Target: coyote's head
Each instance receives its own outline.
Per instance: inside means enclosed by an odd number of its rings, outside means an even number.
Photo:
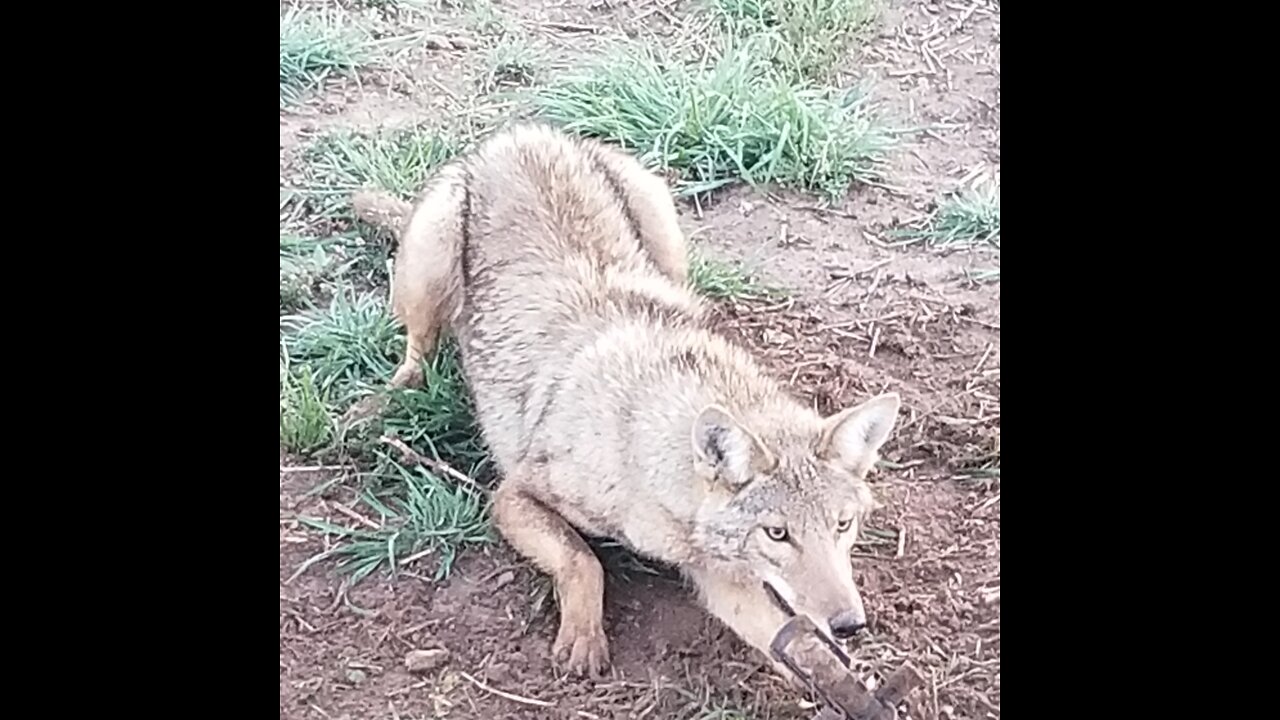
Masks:
[[[897,394],[887,393],[823,419],[808,412],[758,413],[739,417],[716,405],[701,410],[693,425],[692,439],[696,471],[712,487],[710,498],[699,511],[696,530],[698,543],[719,570],[763,589],[766,582],[798,613],[805,614],[838,638],[849,639],[867,623],[864,606],[853,580],[850,552],[863,520],[876,505],[864,480],[895,423],[900,403]]]

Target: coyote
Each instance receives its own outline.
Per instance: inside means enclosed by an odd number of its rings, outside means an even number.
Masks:
[[[705,327],[702,302],[689,286],[686,245],[668,186],[622,151],[538,125],[520,125],[497,134],[437,172],[414,207],[382,193],[360,193],[354,200],[359,216],[396,229],[400,239],[391,292],[394,312],[407,330],[407,352],[391,383],[402,387],[422,383],[421,365],[446,329],[455,337],[481,429],[502,477],[493,499],[495,524],[513,547],[554,578],[561,615],[553,656],[575,674],[601,675],[610,663],[603,613],[603,568],[580,533],[616,539],[638,553],[674,565],[695,585],[707,609],[767,657],[768,645],[787,617],[777,598],[842,640],[855,636],[867,619],[853,576],[850,551],[860,525],[876,504],[864,479],[896,422],[900,398],[889,392],[825,418],[790,397],[745,352]]]

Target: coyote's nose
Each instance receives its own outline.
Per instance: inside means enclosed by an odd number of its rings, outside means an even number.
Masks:
[[[830,618],[829,623],[832,632],[835,637],[842,640],[850,639],[867,625],[863,616],[855,611],[849,610],[840,613]]]

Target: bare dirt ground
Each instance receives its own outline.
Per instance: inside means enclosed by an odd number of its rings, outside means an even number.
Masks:
[[[873,524],[898,533],[900,542],[871,541],[858,551],[854,568],[873,623],[854,656],[863,673],[886,673],[907,659],[923,670],[927,682],[908,704],[911,718],[1000,718],[1000,486],[980,469],[999,456],[1000,374],[999,285],[966,282],[965,269],[992,264],[988,257],[885,247],[885,232],[924,215],[941,194],[977,173],[999,172],[999,4],[991,2],[891,2],[873,37],[849,59],[902,126],[930,126],[895,152],[886,187],[858,188],[843,204],[821,209],[808,195],[735,189],[718,195],[710,205],[682,207],[682,223],[698,245],[713,256],[740,261],[770,282],[791,290],[789,299],[729,302],[720,309],[721,327],[756,351],[799,397],[811,398],[823,412],[887,389],[903,394],[904,412],[884,455],[893,464],[872,474],[872,484],[885,506]],[[404,569],[393,580],[379,572],[350,589],[331,564],[319,563],[299,573],[301,562],[323,549],[322,539],[299,526],[298,515],[344,518],[341,483],[313,493],[343,470],[308,470],[282,456],[280,480],[280,713],[282,718],[530,718],[813,717],[812,705],[773,676],[763,662],[702,611],[673,574],[612,573],[606,595],[606,621],[615,663],[609,680],[593,682],[562,678],[548,658],[557,619],[543,579],[501,543],[462,554],[448,580],[438,583]],[[467,50],[428,54],[414,72],[341,83],[299,111],[281,114],[281,162],[301,140],[324,128],[392,125],[428,113],[484,104],[468,98]],[[611,0],[543,1],[504,5],[528,27],[542,27],[538,42],[565,62],[599,35],[679,22],[682,3]],[[439,666],[421,675],[405,670],[405,654],[416,649],[446,649]],[[602,33],[564,31],[571,26],[592,26]]]

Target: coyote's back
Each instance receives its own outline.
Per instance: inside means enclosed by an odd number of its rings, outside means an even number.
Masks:
[[[479,148],[464,170],[466,222],[462,272],[467,306],[459,326],[460,333],[495,326],[531,342],[521,352],[559,354],[564,338],[544,338],[549,330],[574,332],[629,316],[638,308],[682,314],[697,313],[697,301],[684,285],[686,266],[683,242],[670,200],[660,182],[629,159],[604,146],[570,138],[536,125],[502,135]],[[636,187],[636,177],[651,187]],[[636,176],[628,184],[622,175]]]
[[[462,222],[457,313],[449,323],[460,344],[463,366],[489,443],[501,466],[514,464],[529,450],[529,434],[554,398],[550,391],[574,357],[604,331],[625,323],[694,322],[700,303],[685,285],[686,252],[670,196],[663,183],[626,156],[598,143],[570,138],[547,128],[528,125],[497,136],[479,147],[460,167]]]

